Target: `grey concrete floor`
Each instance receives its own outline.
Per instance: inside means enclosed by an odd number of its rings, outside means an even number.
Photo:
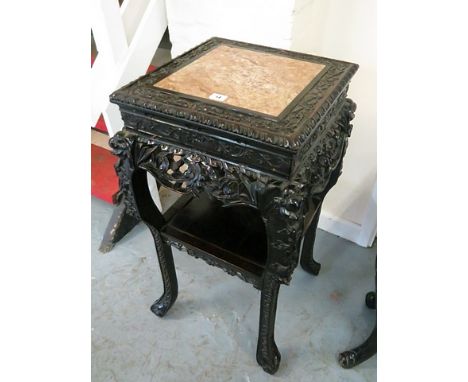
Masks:
[[[248,284],[178,250],[173,250],[179,284],[179,298],[165,318],[157,318],[148,307],[162,294],[162,283],[151,235],[143,224],[137,225],[110,253],[104,254],[97,251],[113,206],[92,197],[92,382],[211,381],[255,382],[266,381],[376,381],[376,356],[351,370],[344,370],[337,363],[337,354],[361,343],[370,333],[375,323],[375,313],[364,306],[364,295],[373,288],[374,266],[376,246],[367,250],[319,229],[316,241],[316,259],[322,263],[321,274],[316,277],[306,273],[299,267],[295,270],[291,285],[280,287],[275,336],[282,358],[279,370],[274,376],[267,375],[257,364],[255,358],[259,311],[260,292]]]

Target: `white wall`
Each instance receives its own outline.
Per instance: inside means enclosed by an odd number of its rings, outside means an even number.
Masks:
[[[376,0],[171,0],[166,2],[168,23],[171,41],[173,45],[172,56],[177,56],[211,37],[216,36],[288,49],[354,62],[361,66],[351,83],[349,95],[358,105],[352,134],[345,159],[342,177],[326,198],[322,211],[319,227],[365,246],[370,244],[375,232],[375,199],[372,195],[376,177]]]
[[[353,62],[359,64],[360,68],[351,82],[349,95],[357,104],[356,116],[353,122],[354,127],[345,159],[343,172],[337,184],[329,193],[324,203],[323,212],[327,215],[360,225],[364,224],[366,212],[376,177],[376,15],[376,0],[297,0],[294,18],[291,49],[299,51]]]
[[[281,48],[289,48],[291,44],[291,34],[294,4],[294,0],[167,0],[166,5],[169,31],[172,44],[172,57],[175,57],[208,39],[215,36],[227,38]]]

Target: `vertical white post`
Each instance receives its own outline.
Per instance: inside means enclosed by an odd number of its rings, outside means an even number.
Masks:
[[[91,70],[92,93],[91,98],[92,103],[91,112],[91,127],[95,124],[102,113],[110,137],[123,128],[123,123],[117,106],[109,102],[109,95],[118,88],[146,73],[156,50],[167,27],[165,0],[126,0],[121,9],[117,0],[95,0],[92,15],[92,29],[98,51],[98,55]],[[149,180],[150,189],[158,208],[162,209],[156,185],[151,176]]]
[[[377,228],[377,184],[375,181],[373,188],[366,211],[363,222],[361,226],[361,231],[357,243],[362,246],[367,247],[371,246],[376,236]]]

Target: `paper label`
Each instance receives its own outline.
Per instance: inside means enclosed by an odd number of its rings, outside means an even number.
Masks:
[[[228,96],[216,93],[212,93],[209,97],[209,99],[221,102],[224,102],[228,97]]]

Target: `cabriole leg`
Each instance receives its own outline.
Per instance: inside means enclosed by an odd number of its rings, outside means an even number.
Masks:
[[[311,274],[318,275],[321,267],[321,264],[315,261],[313,257],[314,246],[316,235],[317,227],[320,215],[321,209],[321,204],[315,213],[315,214],[304,236],[302,249],[301,253],[300,264],[303,269]]]
[[[371,334],[367,340],[363,343],[355,348],[351,350],[340,353],[339,358],[339,362],[342,367],[348,369],[358,365],[373,356],[377,351],[377,326],[375,326]]]
[[[148,186],[147,180],[146,171],[139,169],[134,172],[132,183],[136,202],[142,219],[149,229],[153,237],[162,277],[164,291],[161,297],[155,301],[151,307],[151,311],[155,314],[160,317],[164,316],[175,302],[178,294],[178,284],[171,247],[162,240],[159,229],[164,225],[164,219],[152,200]]]
[[[171,247],[162,241],[159,231],[148,224],[148,226],[153,236],[163,281],[164,291],[161,297],[155,301],[151,307],[151,311],[158,316],[163,317],[175,302],[178,294],[178,285]]]
[[[278,369],[280,363],[281,357],[280,353],[275,343],[274,336],[274,330],[276,314],[277,302],[280,284],[272,275],[267,273],[264,277],[261,294],[260,315],[259,332],[256,357],[259,364],[268,374],[274,374]]]
[[[370,336],[366,340],[365,342],[351,350],[340,353],[338,361],[342,367],[348,369],[358,365],[371,357],[377,353],[377,324],[376,324]],[[377,309],[377,292],[367,292],[365,300],[366,306],[370,309]],[[377,258],[376,260],[375,266],[376,268],[376,273],[375,278],[376,286],[377,288]]]

